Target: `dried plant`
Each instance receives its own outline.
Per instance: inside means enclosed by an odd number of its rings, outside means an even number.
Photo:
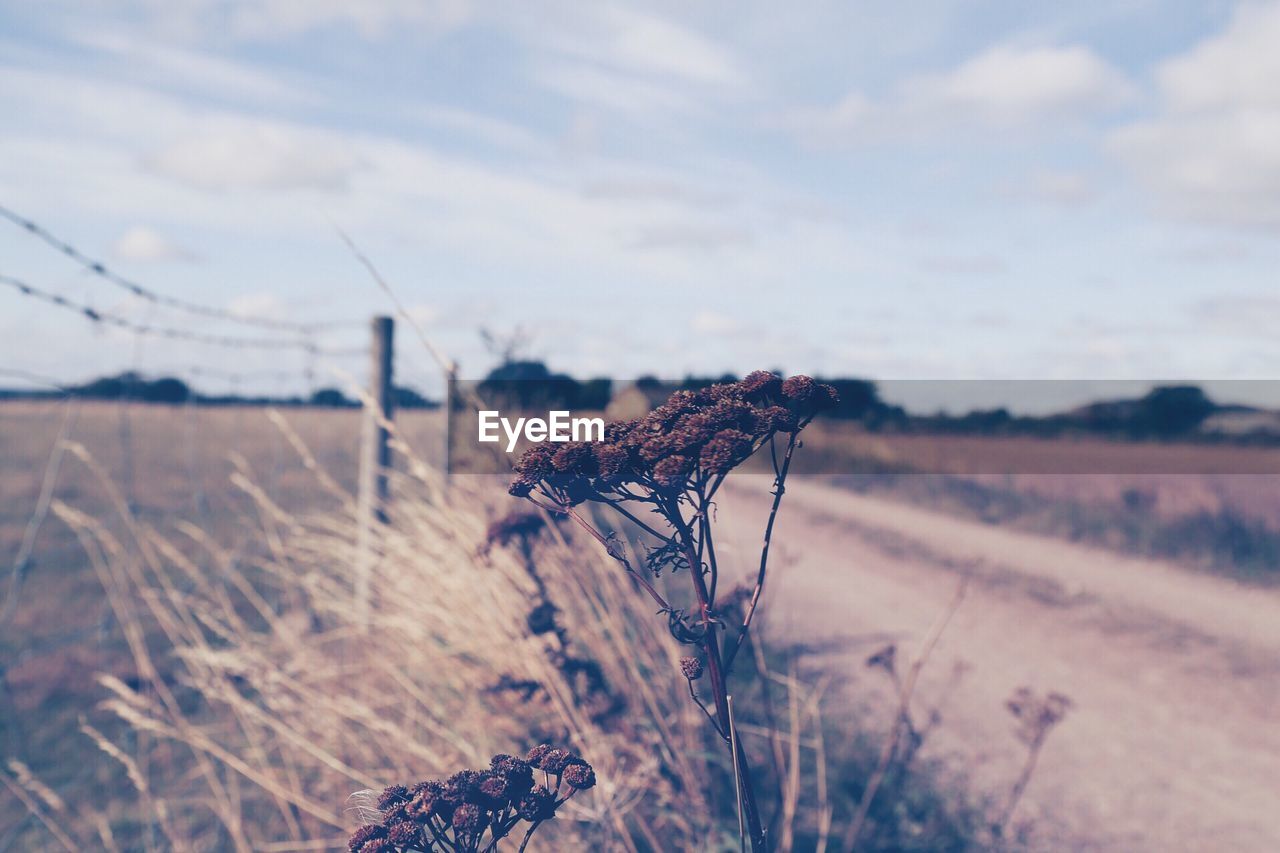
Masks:
[[[1015,734],[1027,746],[1027,757],[1006,803],[993,829],[995,835],[1000,836],[1008,825],[1014,811],[1032,776],[1042,747],[1049,734],[1063,719],[1073,704],[1069,697],[1057,692],[1051,692],[1043,696],[1036,694],[1031,688],[1024,686],[1017,689],[1006,703],[1006,707],[1015,719]]]
[[[462,770],[445,780],[422,781],[410,787],[398,785],[386,787],[376,800],[376,821],[356,829],[347,845],[351,853],[433,853],[438,850],[453,853],[475,853],[497,851],[502,840],[513,835],[521,823],[527,824],[518,849],[523,852],[536,829],[556,816],[557,809],[579,792],[595,787],[596,779],[592,766],[570,751],[545,744],[532,748],[525,760],[501,753],[493,757],[487,771]],[[542,785],[535,781],[535,771],[541,771]]]
[[[691,695],[731,753],[741,817],[757,852],[767,846],[748,759],[735,734],[727,681],[737,654],[746,639],[764,587],[773,528],[800,433],[816,414],[839,403],[834,389],[802,375],[783,380],[772,373],[757,371],[737,382],[714,385],[699,391],[679,391],[644,418],[608,425],[603,441],[535,445],[520,458],[510,492],[550,511],[569,515],[596,539],[658,606],[677,642],[699,648],[700,658],[687,658],[680,666]],[[716,601],[720,573],[713,540],[713,499],[730,472],[767,446],[775,477],[772,506],[763,535],[763,544],[755,585],[739,623],[722,643],[721,632],[728,630],[727,611]],[[608,507],[654,538],[641,570],[633,566],[613,531],[601,530],[577,508],[588,502]],[[658,590],[651,579],[684,570],[689,577],[696,609],[692,614],[673,606]],[[705,666],[712,709],[705,706],[693,686]]]
[[[99,678],[107,698],[84,729],[88,742],[118,762],[121,785],[111,785],[116,846],[125,849],[332,849],[352,828],[340,808],[355,787],[380,790],[390,782],[447,774],[450,768],[475,765],[502,745],[554,740],[593,756],[591,774],[575,760],[548,787],[562,820],[542,822],[537,842],[551,849],[695,847],[717,830],[699,782],[706,778],[704,744],[682,686],[653,680],[652,672],[676,669],[680,651],[653,620],[630,617],[626,577],[586,557],[554,524],[537,535],[537,571],[543,585],[557,593],[555,621],[576,647],[596,654],[602,679],[644,713],[612,716],[605,726],[584,702],[547,648],[556,635],[533,632],[527,617],[543,594],[514,547],[483,548],[492,507],[502,499],[483,484],[455,481],[446,494],[440,475],[398,444],[410,470],[393,478],[396,522],[378,529],[370,597],[373,618],[363,624],[353,611],[352,546],[359,521],[355,502],[329,477],[319,479],[341,502],[341,509],[307,517],[292,515],[256,486],[254,473],[244,462],[232,481],[243,491],[251,552],[233,555],[196,525],[181,523],[172,538],[135,516],[104,470],[78,445],[69,449],[96,474],[117,510],[116,528],[57,500],[51,510],[79,536],[133,656],[133,675]],[[109,849],[98,814],[83,813],[56,820],[34,795],[27,812],[64,828],[75,849]],[[504,676],[536,687],[526,698],[488,689]],[[0,773],[5,789],[21,785]]]

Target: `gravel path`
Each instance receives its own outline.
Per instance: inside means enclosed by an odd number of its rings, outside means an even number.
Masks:
[[[1008,790],[1023,757],[1003,702],[1020,685],[1068,694],[1075,707],[1050,737],[1017,816],[1037,819],[1045,849],[1280,851],[1280,591],[1257,589],[1157,562],[993,527],[793,478],[775,531],[775,561],[765,601],[772,630],[787,638],[833,642],[831,667],[845,671],[850,700],[887,699],[861,661],[887,640],[898,641],[902,657],[910,655],[951,598],[962,574],[971,574],[969,592],[925,670],[917,694],[925,706],[941,698],[943,719],[923,754],[943,758],[995,797]],[[744,478],[720,499],[718,547],[735,566],[754,567],[768,498],[765,478]]]

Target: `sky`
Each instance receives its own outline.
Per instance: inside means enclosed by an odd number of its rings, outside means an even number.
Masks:
[[[258,319],[345,323],[317,340],[338,355],[225,348],[110,329],[0,286],[0,369],[71,381],[123,369],[183,374],[210,392],[249,387],[271,391],[363,373],[367,318],[392,307],[341,238],[344,233],[372,260],[425,335],[475,377],[494,363],[478,330],[503,338],[522,328],[526,354],[578,375],[707,374],[766,368],[883,379],[1272,379],[1280,367],[1280,3],[1120,0],[1052,4],[1012,2],[499,2],[380,0],[166,0],[23,3],[0,1],[0,203],[152,290]],[[148,304],[90,273],[12,224],[0,220],[0,273],[136,323],[227,335],[277,334]],[[400,324],[396,368],[407,383],[438,390],[438,373],[413,331]]]

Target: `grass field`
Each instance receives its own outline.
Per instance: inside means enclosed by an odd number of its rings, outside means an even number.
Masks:
[[[1274,463],[1275,451],[1216,447],[1183,448],[1079,442],[1057,444],[864,436],[826,425],[809,435],[807,467],[865,471],[846,475],[848,486],[998,524],[1027,528],[1124,550],[1164,553],[1183,562],[1254,576],[1275,566],[1274,535],[1280,528],[1280,503],[1273,476],[1246,473]],[[342,502],[323,488],[264,408],[196,408],[45,401],[0,404],[0,566],[7,576],[28,532],[60,438],[83,445],[85,453],[63,453],[51,493],[60,501],[97,519],[124,539],[117,500],[123,500],[140,522],[167,533],[190,521],[246,568],[262,558],[274,529],[262,506],[276,505],[295,518],[340,511]],[[0,633],[0,740],[6,758],[19,761],[67,800],[82,801],[106,814],[122,839],[142,831],[126,803],[124,774],[81,733],[85,722],[117,741],[138,749],[138,734],[98,707],[105,694],[94,678],[104,671],[135,687],[143,680],[83,544],[57,514],[49,514],[35,531],[24,583],[4,586],[14,602]],[[281,414],[322,467],[346,490],[355,490],[360,413],[348,410],[290,409]],[[0,848],[21,849],[45,836],[20,803],[0,792]],[[398,420],[403,437],[429,462],[439,462],[440,415],[411,412]],[[999,473],[1028,467],[1035,454],[1048,454],[1055,471],[1076,462],[1088,471],[1123,453],[1126,474]],[[177,678],[180,668],[173,658],[158,658],[163,677]],[[1220,473],[1163,473],[1177,462]],[[144,754],[163,762],[166,751],[152,743]],[[949,476],[903,473],[914,468],[949,471]],[[157,632],[165,626],[149,621],[147,630]],[[261,491],[255,500],[246,483]]]
[[[84,548],[66,524],[49,514],[36,531],[24,583],[13,593],[11,569],[39,501],[43,480],[65,422],[67,440],[81,443],[105,476],[105,480],[74,454],[63,454],[52,494],[68,504],[105,521],[118,533],[119,520],[107,482],[129,501],[137,518],[164,530],[183,520],[195,523],[231,553],[247,557],[260,549],[262,526],[253,503],[231,478],[240,469],[274,501],[298,514],[331,510],[337,501],[320,488],[264,408],[193,408],[103,403],[7,402],[0,407],[0,540],[6,595],[13,595],[8,618],[0,629],[0,738],[6,757],[21,760],[59,791],[74,794],[121,784],[120,775],[78,731],[84,714],[109,733],[121,728],[107,715],[94,711],[103,694],[93,677],[107,671],[135,684],[138,675],[104,594],[101,580],[91,569]],[[284,415],[324,469],[348,489],[355,489],[361,417],[357,410],[290,409]],[[406,436],[423,442],[438,435],[434,415],[413,412],[399,419]],[[25,824],[19,803],[0,796],[0,828]]]

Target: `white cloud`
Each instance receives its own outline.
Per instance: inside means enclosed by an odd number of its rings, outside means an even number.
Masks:
[[[1034,200],[1066,208],[1078,207],[1093,203],[1099,196],[1098,188],[1084,175],[1078,173],[1048,170],[1033,173],[1020,184],[1006,186],[1006,194],[1013,198]]]
[[[1157,73],[1157,78],[1170,107],[1180,112],[1249,108],[1280,109],[1280,49],[1280,3],[1271,2],[1266,4],[1246,3],[1239,6],[1224,32],[1203,41],[1187,53],[1162,64]]]
[[[511,122],[467,110],[435,105],[420,108],[417,112],[425,124],[438,128],[459,133],[491,146],[527,153],[538,153],[546,151],[548,147],[544,139],[526,128]]]
[[[495,23],[512,32],[534,53],[533,79],[548,90],[588,107],[600,108],[634,120],[644,119],[648,130],[655,130],[661,117],[707,111],[713,103],[747,94],[748,73],[732,50],[714,39],[651,12],[612,3],[535,6]]]
[[[739,248],[751,245],[753,241],[752,233],[744,228],[727,224],[675,223],[667,224],[646,225],[636,230],[629,243],[632,248],[644,250],[667,250],[705,252],[731,248]]]
[[[1198,327],[1209,329],[1223,335],[1233,336],[1248,335],[1274,340],[1276,323],[1276,318],[1280,316],[1280,297],[1273,294],[1249,294],[1235,293],[1216,296],[1202,300],[1193,306],[1192,315]]]
[[[146,226],[133,226],[126,231],[113,246],[112,253],[123,260],[143,262],[185,261],[195,260],[195,256],[192,252],[172,242],[156,231]]]
[[[695,334],[717,336],[732,336],[743,330],[741,324],[734,318],[719,312],[707,310],[698,311],[691,319],[690,328]]]
[[[267,102],[307,103],[315,100],[314,95],[262,70],[208,53],[163,45],[127,37],[118,32],[87,30],[74,33],[72,39],[82,45],[97,50],[122,62],[130,73],[152,82],[167,86],[177,84],[195,90],[226,97],[245,98]]]
[[[985,254],[975,254],[973,255],[938,255],[925,258],[921,263],[921,267],[928,272],[946,275],[973,276],[986,276],[1001,275],[1007,271],[1007,266],[1003,260],[993,255]]]
[[[414,25],[440,31],[452,29],[462,24],[471,16],[471,4],[465,0],[361,0],[355,3],[348,0],[241,0],[230,4],[229,17],[233,31],[243,36],[272,38],[290,35],[329,26],[352,26],[367,38],[381,36],[395,26]]]
[[[212,190],[243,189],[306,189],[338,191],[346,188],[352,176],[360,167],[361,161],[342,141],[319,132],[291,128],[286,125],[245,121],[223,123],[207,132],[176,140],[144,158],[144,165],[157,173],[197,188]]]
[[[1201,222],[1256,228],[1280,229],[1280,85],[1280,49],[1280,2],[1263,5],[1243,5],[1237,10],[1225,30],[1161,66],[1156,73],[1162,100],[1158,114],[1118,130],[1111,141],[1114,150],[1142,184],[1151,191],[1164,214]]]
[[[467,0],[323,0],[182,0],[135,0],[117,3],[117,7],[134,6],[153,29],[170,37],[206,42],[211,37],[266,41],[283,39],[320,29],[341,27],[366,39],[378,38],[398,27],[412,27],[427,33],[445,32],[466,23],[472,12],[472,4]]]
[[[271,319],[276,320],[284,318],[286,314],[286,305],[276,294],[268,292],[256,292],[235,297],[228,303],[228,309],[231,313],[244,318],[257,319]]]
[[[719,85],[735,85],[743,82],[745,75],[738,63],[726,48],[695,32],[649,13],[614,5],[598,7],[596,22],[603,38],[587,39],[568,47],[572,52],[644,73],[663,74],[701,83]]]
[[[636,118],[643,118],[654,115],[687,114],[696,110],[698,103],[688,92],[664,82],[579,61],[556,61],[541,64],[534,72],[535,79],[545,88],[578,102]]]
[[[995,47],[965,62],[947,74],[921,77],[906,82],[903,91],[907,99],[920,105],[981,119],[1000,125],[1019,124],[1049,115],[1070,115],[1103,111],[1117,107],[1132,95],[1130,85],[1122,75],[1090,50],[1082,46],[1024,48]]]
[[[805,144],[826,145],[936,134],[962,128],[1023,128],[1053,120],[1072,119],[1114,110],[1132,98],[1135,90],[1125,76],[1086,47],[1074,45],[1061,47],[996,46],[967,60],[945,73],[921,74],[902,79],[885,98],[876,101],[855,90],[830,107],[798,109],[773,122],[794,130]]]

